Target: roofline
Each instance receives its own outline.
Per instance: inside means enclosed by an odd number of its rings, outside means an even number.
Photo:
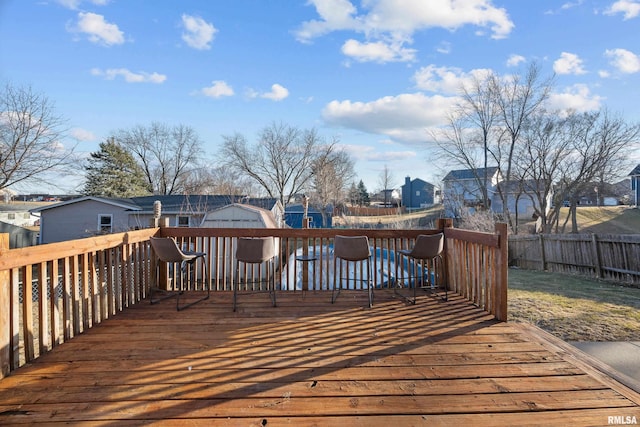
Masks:
[[[124,203],[111,199],[92,196],[86,196],[61,202],[46,206],[32,209],[28,212],[39,212],[64,206],[91,200],[97,202],[111,205],[120,207],[131,210],[137,211],[141,211],[142,209],[134,203],[128,204]]]

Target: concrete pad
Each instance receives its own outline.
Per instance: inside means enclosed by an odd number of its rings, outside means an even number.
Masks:
[[[635,380],[640,381],[640,341],[629,342],[570,342],[568,343],[599,360],[613,368],[617,371]]]

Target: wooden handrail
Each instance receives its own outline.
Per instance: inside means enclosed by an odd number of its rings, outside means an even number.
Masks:
[[[13,370],[130,306],[147,298],[150,288],[158,283],[168,288],[177,281],[176,270],[160,269],[160,277],[156,278],[156,261],[148,240],[153,235],[174,237],[182,246],[207,252],[206,264],[207,279],[185,290],[200,290],[207,286],[213,291],[230,291],[232,280],[241,281],[245,289],[256,289],[250,279],[261,278],[264,272],[258,268],[235,273],[233,259],[234,242],[239,237],[274,236],[280,248],[277,266],[280,286],[294,291],[298,275],[311,271],[308,265],[291,261],[299,249],[303,255],[313,255],[317,264],[312,277],[307,277],[301,282],[306,289],[329,290],[330,274],[328,249],[336,235],[367,235],[374,251],[374,287],[395,286],[399,277],[394,255],[398,250],[410,248],[418,235],[445,232],[445,253],[442,271],[435,271],[448,289],[474,302],[499,320],[507,320],[507,225],[497,225],[495,233],[482,233],[452,228],[450,220],[439,220],[435,229],[424,230],[332,229],[242,229],[161,227],[9,250],[8,235],[0,235],[0,379]],[[203,265],[195,264],[195,276],[202,280]]]

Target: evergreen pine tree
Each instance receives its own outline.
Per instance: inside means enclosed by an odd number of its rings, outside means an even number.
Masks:
[[[131,153],[112,139],[100,144],[100,150],[92,153],[85,168],[87,172],[85,186],[83,192],[86,195],[105,197],[124,198],[147,195],[151,194],[144,172]]]
[[[370,202],[370,197],[365,185],[361,179],[358,185],[358,205],[361,206],[369,206]]]

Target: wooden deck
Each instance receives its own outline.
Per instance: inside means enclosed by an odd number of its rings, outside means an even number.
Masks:
[[[272,308],[266,294],[240,295],[238,313],[232,313],[231,293],[214,293],[211,299],[177,313],[173,299],[153,305],[140,304],[82,334],[0,380],[0,425],[70,423],[114,426],[160,424],[180,425],[305,426],[323,425],[359,426],[450,425],[608,425],[612,421],[640,420],[640,396],[585,363],[582,359],[523,325],[498,322],[454,294],[447,303],[432,296],[422,296],[415,306],[407,305],[387,291],[377,291],[373,309],[366,308],[366,292],[344,291],[334,306],[326,292],[279,293],[278,307]]]

